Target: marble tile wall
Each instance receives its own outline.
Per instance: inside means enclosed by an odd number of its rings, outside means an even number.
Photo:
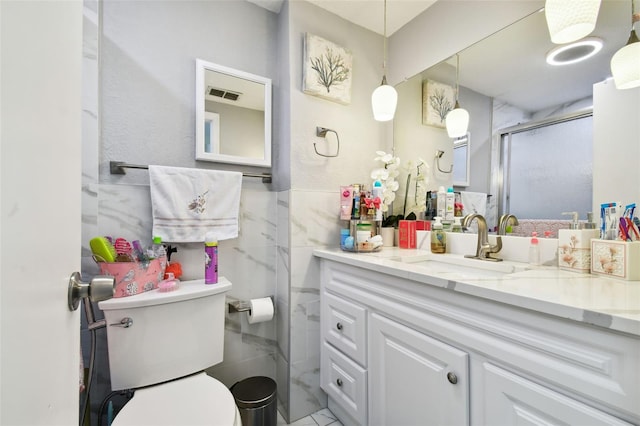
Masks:
[[[318,260],[313,257],[313,249],[319,246],[338,246],[340,223],[337,216],[339,192],[335,191],[292,190],[290,196],[290,232],[291,236],[290,271],[291,280],[290,289],[291,322],[290,357],[290,420],[294,421],[326,406],[326,395],[320,388],[320,273]]]
[[[245,300],[275,295],[276,285],[276,194],[263,189],[263,185],[252,182],[243,182],[240,212],[240,229],[238,238],[219,242],[220,275],[227,277],[234,285],[228,297]],[[229,387],[243,378],[258,375],[276,378],[276,327],[279,313],[273,321],[249,325],[246,314],[237,313],[227,314],[225,324],[225,342],[224,361],[206,371]],[[151,207],[149,187],[145,185],[122,185],[98,184],[97,189],[97,217],[87,214],[88,222],[97,224],[94,235],[108,235],[144,241],[151,239]],[[177,244],[178,252],[172,256],[172,261],[179,261],[182,265],[185,279],[203,278],[202,248],[200,243]],[[105,336],[99,334],[99,353],[96,363],[96,379],[92,398],[97,406],[110,390]],[[91,259],[82,275],[89,276],[97,271]],[[83,240],[83,251],[88,252],[88,239]]]

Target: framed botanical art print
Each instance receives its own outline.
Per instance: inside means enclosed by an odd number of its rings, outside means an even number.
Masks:
[[[304,50],[303,79],[302,86],[303,92],[312,95],[343,104],[349,104],[351,100],[352,66],[352,54],[344,48],[320,37],[306,32],[304,43]]]
[[[431,80],[425,80],[423,83],[423,90],[422,97],[423,105],[422,112],[423,110],[422,124],[441,128],[445,128],[445,118],[449,111],[453,109],[455,105],[455,96],[454,87]]]

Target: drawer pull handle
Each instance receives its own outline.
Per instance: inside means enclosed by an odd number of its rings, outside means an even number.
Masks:
[[[343,325],[339,322],[336,324],[336,328],[339,330],[342,330],[343,329]]]
[[[448,381],[452,384],[457,384],[458,380],[457,376],[453,372],[449,372],[448,374],[447,372],[447,377]]]
[[[337,386],[340,387],[343,385],[343,382],[339,377],[336,381]]]

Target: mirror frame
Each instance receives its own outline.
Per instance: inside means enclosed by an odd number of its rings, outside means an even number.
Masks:
[[[205,161],[266,167],[271,167],[271,151],[272,133],[271,129],[272,113],[272,84],[271,79],[220,65],[196,58],[195,99],[195,115],[196,127],[195,150],[195,159],[199,161]],[[264,85],[264,158],[229,155],[217,153],[205,152],[205,120],[206,116],[205,105],[205,75],[206,71],[213,71]]]

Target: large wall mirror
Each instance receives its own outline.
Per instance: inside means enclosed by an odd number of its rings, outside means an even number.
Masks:
[[[196,63],[196,160],[266,167],[271,167],[271,103],[272,85],[270,79],[205,61],[197,58]]]
[[[520,210],[519,202],[533,202],[539,205],[549,205],[549,191],[553,191],[559,199],[571,200],[561,191],[571,191],[571,185],[558,184],[563,178],[549,172],[544,167],[553,167],[556,173],[560,167],[558,161],[565,158],[565,166],[585,179],[585,173],[591,173],[591,163],[576,152],[590,151],[593,140],[591,133],[567,125],[566,118],[583,118],[583,113],[592,107],[593,85],[610,77],[610,59],[616,51],[626,44],[629,35],[630,5],[628,1],[603,0],[599,13],[597,26],[591,35],[603,40],[602,50],[585,61],[569,65],[553,66],[547,64],[545,57],[556,45],[551,43],[543,11],[536,12],[459,52],[460,105],[470,112],[470,132],[473,136],[473,144],[468,152],[470,156],[470,168],[467,179],[452,178],[454,184],[464,182],[462,190],[484,192],[492,195],[499,214],[508,209],[514,212],[523,211],[522,217],[533,219],[567,219],[560,212]],[[532,146],[544,135],[544,141],[550,141],[553,136],[547,136],[548,128],[534,126],[547,124],[560,117],[558,129],[564,131],[547,149],[561,149],[552,156],[557,162],[540,161],[535,163],[537,177],[555,176],[553,179],[539,179],[539,183],[548,183],[550,189],[539,189],[539,199],[535,200],[531,191],[523,191],[520,197],[509,197],[509,183],[504,178],[509,176],[525,179],[517,184],[527,186],[530,170],[511,170],[507,173],[504,168],[514,150],[521,148],[511,139],[511,151],[500,145],[509,139],[499,137],[503,129],[520,132],[528,129],[519,126],[532,125],[530,133],[518,135],[520,139],[531,143],[521,145],[527,150],[514,154],[524,158],[541,157],[542,145]],[[453,139],[448,138],[444,129],[425,125],[419,119],[404,120],[398,116],[394,125],[394,139],[398,150],[404,157],[431,156],[434,150],[446,151],[440,162],[446,165],[454,163],[456,152]],[[430,80],[455,87],[456,69],[456,55],[397,85],[399,96],[398,112],[418,118],[422,107],[420,91],[424,82]],[[574,203],[570,211],[590,206],[591,189],[580,186],[590,198],[581,204]],[[591,127],[591,120],[575,121],[572,126]],[[435,187],[441,184],[437,175],[431,185]],[[514,156],[510,164],[515,167],[517,163]],[[572,145],[563,146],[564,141],[572,141]],[[457,170],[453,173],[464,173],[464,170]],[[591,174],[586,178],[592,183]]]

